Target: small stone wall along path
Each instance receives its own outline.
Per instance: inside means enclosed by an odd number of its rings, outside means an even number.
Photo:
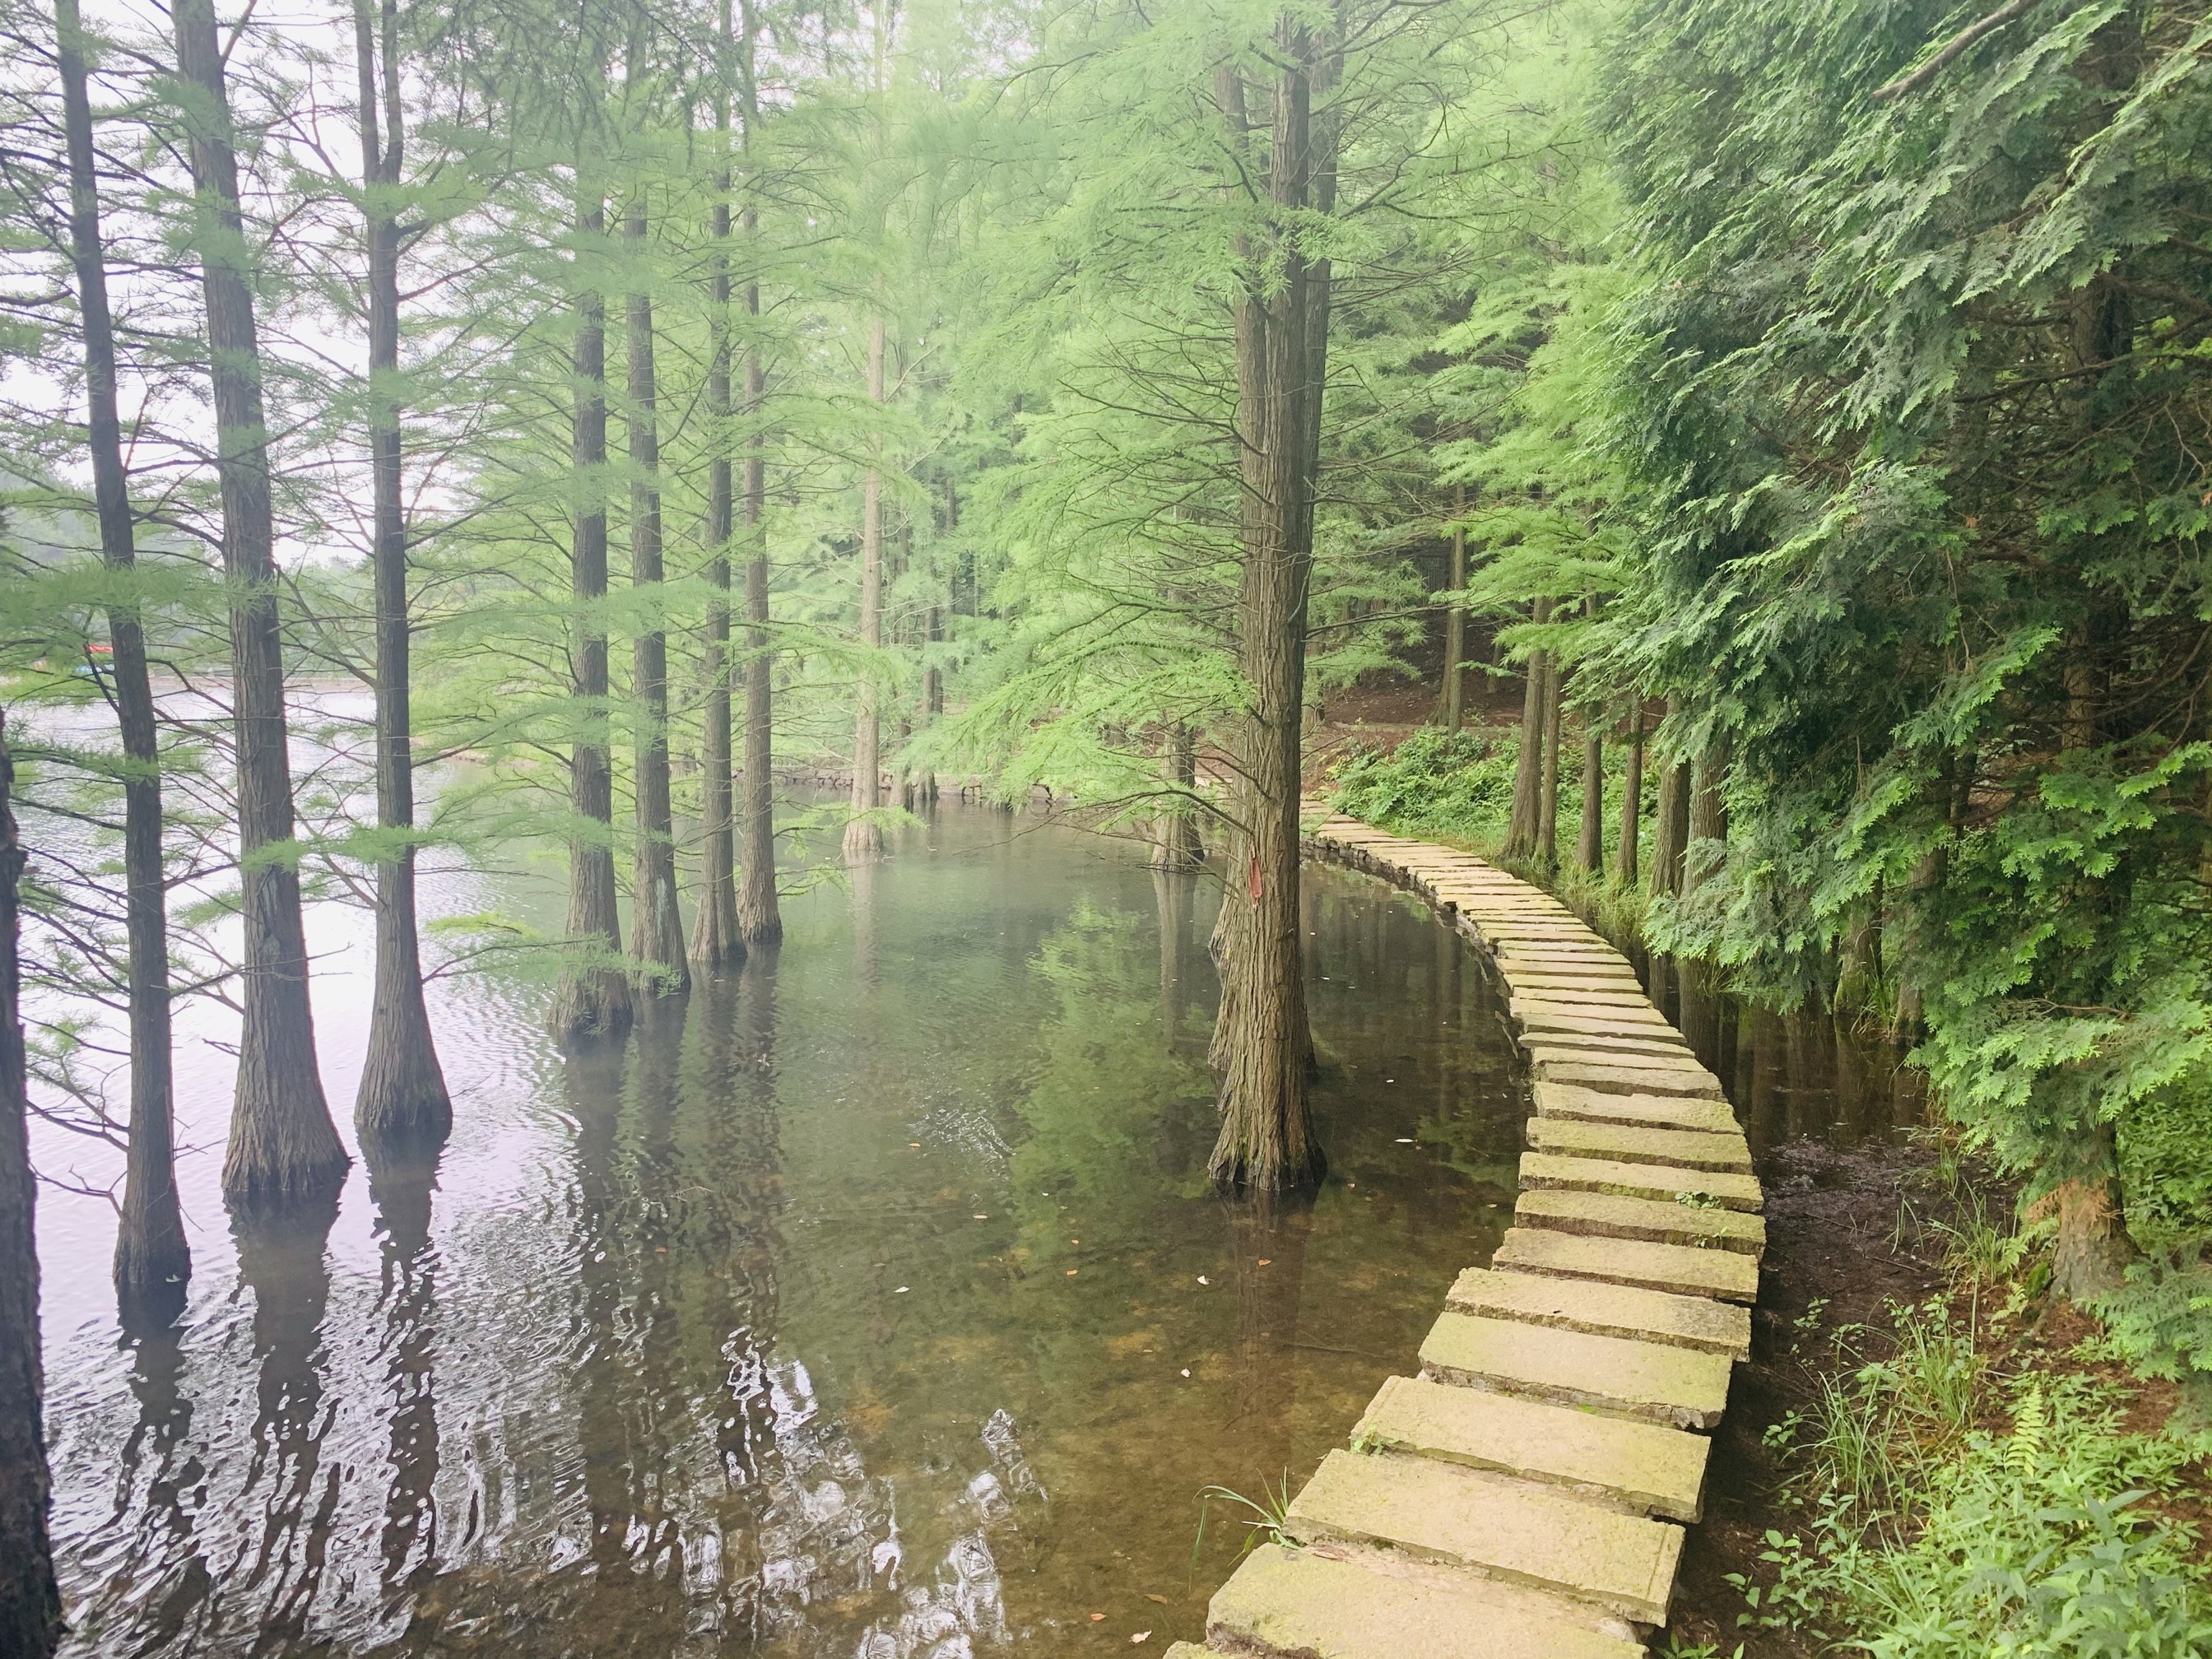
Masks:
[[[1309,802],[1305,853],[1379,875],[1419,896],[1491,958],[1504,979],[1534,1083],[1514,1224],[1488,1265],[1462,1273],[1420,1351],[1419,1375],[1386,1380],[1344,1449],[1332,1451],[1289,1506],[1280,1539],[1252,1553],[1210,1603],[1206,1647],[1178,1643],[1169,1659],[1219,1654],[1325,1659],[1638,1659],[1650,1630],[1665,1623],[1686,1527],[1698,1519],[1711,1431],[1726,1406],[1733,1363],[1747,1358],[1765,1228],[1748,1147],[1717,1080],[1648,1000],[1627,961],[1556,898],[1467,853],[1391,836]]]

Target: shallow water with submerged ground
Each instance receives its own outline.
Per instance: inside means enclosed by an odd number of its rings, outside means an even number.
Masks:
[[[1138,848],[1035,819],[948,805],[898,837],[891,859],[793,899],[782,949],[653,1012],[623,1047],[562,1057],[540,1031],[542,984],[491,973],[438,981],[432,1004],[458,1123],[441,1152],[360,1163],[332,1211],[234,1231],[215,1189],[229,1083],[221,1023],[195,1015],[180,1055],[181,1178],[198,1261],[188,1310],[171,1328],[121,1331],[105,1273],[112,1228],[103,1200],[49,1190],[40,1212],[58,1542],[77,1654],[763,1654],[944,1658],[1003,1648],[1058,1655],[1195,1635],[1239,1540],[1219,1519],[1194,1555],[1200,1488],[1297,1486],[1386,1376],[1407,1367],[1457,1269],[1488,1255],[1509,1213],[1525,1099],[1502,1004],[1474,956],[1414,902],[1366,878],[1316,871],[1307,900],[1309,964],[1330,1177],[1314,1201],[1266,1212],[1213,1196],[1203,1176],[1216,1118],[1203,1060],[1213,993],[1206,879],[1149,872]],[[367,1026],[367,918],[319,908],[316,1004],[327,1087],[343,1121]],[[426,908],[455,915],[499,908],[556,927],[560,895],[543,878],[454,871],[426,882]],[[99,1182],[98,1155],[47,1133],[42,1158]]]

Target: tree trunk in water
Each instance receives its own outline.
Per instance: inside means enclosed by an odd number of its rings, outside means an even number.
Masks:
[[[619,1039],[633,1018],[628,975],[623,970],[612,836],[612,782],[610,750],[608,642],[596,614],[607,592],[607,527],[605,505],[605,301],[595,289],[578,293],[573,370],[577,389],[572,419],[574,511],[570,588],[577,610],[573,654],[579,726],[571,756],[572,811],[580,826],[572,847],[568,935],[579,953],[564,972],[554,1000],[551,1027],[562,1042],[599,1037]],[[605,228],[603,198],[589,191],[579,199],[579,229],[586,260]]]
[[[1640,807],[1644,754],[1644,707],[1640,697],[1632,700],[1627,720],[1626,757],[1615,868],[1615,880],[1624,888],[1632,887],[1638,881],[1640,833]]]
[[[1540,794],[1538,853],[1543,867],[1548,871],[1557,867],[1558,788],[1559,777],[1564,679],[1556,655],[1547,653],[1545,666],[1542,774]]]
[[[1504,855],[1510,859],[1528,859],[1536,853],[1539,832],[1547,689],[1547,653],[1532,650],[1527,656],[1524,672],[1524,696]],[[1540,598],[1533,603],[1530,621],[1539,623],[1548,622],[1553,605],[1549,598]]]
[[[397,0],[381,0],[381,47],[366,0],[354,0],[368,276],[370,409],[369,437],[374,490],[376,770],[379,828],[388,842],[375,873],[376,957],[370,1031],[354,1114],[361,1137],[443,1137],[451,1127],[451,1106],[427,1015],[420,963],[416,900],[406,526],[402,496],[402,431],[394,389],[398,374],[398,228],[395,201],[404,153],[399,82]]]
[[[35,1223],[35,1182],[27,1148],[27,1055],[20,1010],[18,884],[24,861],[10,805],[12,764],[0,715],[0,1654],[43,1659],[56,1648],[63,1629],[48,1528],[52,1486],[43,1427],[43,1376]],[[64,24],[65,40],[76,33],[73,17]]]
[[[1698,757],[1692,772],[1681,891],[1694,890],[1718,872],[1725,858],[1726,815],[1723,790],[1730,746],[1725,736],[1715,739]]]
[[[748,422],[743,507],[748,553],[745,578],[747,628],[739,890],[738,896],[738,933],[748,946],[774,944],[782,933],[775,878],[772,765],[773,660],[769,647],[770,606],[765,522],[765,435],[760,426],[765,398],[765,372],[759,339],[761,299],[757,279],[748,278],[744,292],[747,337],[744,361],[744,404]],[[759,115],[754,70],[755,21],[751,5],[740,0],[743,22],[738,64],[744,123],[742,142],[748,154]],[[757,265],[757,213],[750,202],[741,215],[750,270]]]
[[[630,953],[638,964],[637,992],[646,995],[679,995],[690,988],[690,974],[677,885],[668,742],[667,658],[665,611],[653,311],[650,293],[641,289],[628,295],[625,309],[632,578],[646,620],[633,647],[635,768],[635,846]],[[648,228],[642,195],[632,198],[623,229],[633,261],[645,260]]]
[[[1649,890],[1653,896],[1678,894],[1681,890],[1683,856],[1688,834],[1690,787],[1687,765],[1668,759],[1662,767]],[[1670,717],[1679,713],[1683,704],[1679,696],[1669,696],[1666,711]]]
[[[114,1281],[126,1304],[151,1298],[173,1314],[191,1263],[174,1180],[171,1027],[157,727],[138,607],[129,589],[107,611],[112,684],[127,769],[124,777],[125,909],[131,1089],[126,1173],[113,1267]],[[58,0],[56,10],[71,198],[71,247],[84,337],[89,446],[103,562],[126,583],[136,565],[134,527],[122,459],[115,363],[99,205],[93,130],[77,0]]]
[[[228,584],[243,919],[242,1020],[234,1102],[222,1184],[228,1201],[249,1205],[332,1193],[343,1183],[349,1161],[331,1121],[317,1068],[295,845],[268,450],[251,270],[239,198],[233,126],[212,0],[179,0],[173,10],[180,78],[198,94],[187,118],[217,444],[224,569]]]
[[[1188,805],[1195,799],[1195,742],[1192,727],[1178,721],[1168,729],[1163,773],[1185,806],[1163,813],[1155,819],[1151,861],[1153,867],[1168,870],[1194,870],[1204,856],[1197,821]]]
[[[730,457],[732,357],[730,331],[732,173],[726,166],[715,177],[716,198],[711,216],[710,334],[708,410],[712,434],[705,536],[708,554],[706,573],[710,591],[701,668],[705,688],[702,746],[702,889],[690,947],[691,958],[702,972],[711,973],[741,964],[745,951],[738,921],[732,741],[730,548],[733,516],[733,472]],[[729,9],[722,9],[716,131],[726,147],[732,125],[727,58],[732,46]]]
[[[1602,835],[1604,801],[1602,734],[1594,711],[1585,714],[1582,787],[1583,793],[1577,853],[1578,868],[1595,876],[1603,866]]]
[[[860,680],[850,805],[852,816],[843,835],[843,854],[848,863],[879,857],[884,846],[877,811],[881,808],[879,697],[873,655],[882,644],[883,527],[880,436],[870,437],[870,463],[863,481],[862,567],[860,611],[860,642],[871,659]],[[872,321],[867,371],[868,398],[878,408],[884,403],[885,386],[885,325],[879,313]]]
[[[1285,236],[1267,261],[1267,283],[1254,280],[1235,304],[1237,412],[1243,465],[1243,554],[1237,606],[1238,663],[1251,702],[1228,732],[1234,778],[1227,889],[1212,942],[1223,992],[1210,1057],[1217,1074],[1224,1121],[1209,1166],[1217,1182],[1268,1192],[1315,1180],[1325,1165],[1308,1109],[1311,1047],[1304,995],[1297,829],[1304,644],[1311,562],[1314,409],[1322,383],[1314,371],[1326,342],[1310,339],[1310,325],[1327,325],[1297,246]],[[1309,205],[1310,39],[1287,17],[1277,30],[1285,64],[1276,78],[1267,174],[1279,224]],[[1226,68],[1217,73],[1218,102],[1237,144],[1248,142],[1242,75]],[[1256,249],[1239,250],[1256,265]]]
[[[925,727],[933,726],[945,712],[943,675],[933,648],[943,642],[942,608],[933,602],[927,611],[925,638],[926,649],[921,696],[921,709]],[[917,789],[917,799],[922,805],[934,805],[939,799],[939,783],[933,768],[921,775]]]
[[[1454,733],[1461,730],[1463,723],[1463,692],[1466,613],[1456,601],[1447,607],[1444,665],[1439,718],[1445,729]],[[1449,586],[1454,592],[1465,588],[1468,578],[1465,526],[1455,522],[1449,538]],[[1455,516],[1464,514],[1466,491],[1463,484],[1455,486]]]

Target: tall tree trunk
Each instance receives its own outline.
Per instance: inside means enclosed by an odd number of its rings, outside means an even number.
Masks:
[[[1546,871],[1557,868],[1558,802],[1563,709],[1563,678],[1556,654],[1547,653],[1545,667],[1542,775],[1540,793],[1538,855]]]
[[[1224,1123],[1209,1164],[1216,1182],[1267,1192],[1313,1180],[1325,1165],[1310,1115],[1308,1091],[1312,1049],[1304,993],[1297,836],[1304,658],[1311,564],[1314,411],[1326,362],[1309,331],[1328,316],[1310,290],[1310,270],[1286,224],[1310,204],[1310,35],[1287,16],[1277,28],[1284,66],[1276,77],[1267,170],[1278,240],[1271,249],[1240,249],[1254,275],[1235,306],[1237,412],[1243,467],[1243,553],[1237,605],[1238,667],[1251,702],[1231,726],[1232,840],[1225,896],[1213,940],[1223,994],[1210,1056],[1218,1076]],[[1217,96],[1233,143],[1244,149],[1249,138],[1241,74],[1229,68],[1217,74]]]
[[[1715,738],[1697,757],[1692,774],[1681,890],[1693,890],[1718,872],[1725,855],[1726,817],[1723,789],[1730,748],[1726,736]]]
[[[1446,607],[1445,649],[1439,718],[1446,731],[1457,732],[1463,725],[1465,635],[1465,611],[1455,601]],[[1466,495],[1464,484],[1454,486],[1455,521],[1449,539],[1449,587],[1455,592],[1465,588],[1468,579],[1467,542],[1464,525],[1456,520],[1464,514]]]
[[[125,920],[131,1087],[125,1182],[113,1267],[115,1283],[126,1302],[179,1302],[191,1262],[174,1179],[171,1024],[157,728],[138,604],[128,585],[135,568],[135,533],[122,458],[112,331],[108,301],[87,72],[77,0],[57,0],[56,12],[71,199],[71,240],[87,370],[88,436],[103,561],[125,588],[107,608],[113,686],[124,753]]]
[[[366,0],[354,0],[364,183],[364,218],[368,255],[369,441],[373,473],[376,773],[379,827],[386,842],[376,868],[376,952],[370,1030],[354,1115],[361,1137],[442,1137],[451,1127],[451,1106],[427,1014],[420,962],[416,900],[406,525],[402,498],[402,431],[398,402],[399,233],[396,200],[404,158],[404,112],[399,96],[398,0],[380,0],[381,74],[380,78],[378,31]]]
[[[943,641],[942,608],[933,601],[927,609],[925,629],[925,664],[922,679],[921,712],[925,726],[933,726],[945,712],[944,677],[934,650]],[[934,805],[939,799],[939,783],[933,767],[921,775],[916,797],[923,805]],[[933,586],[937,575],[933,557]]]
[[[1604,807],[1604,781],[1601,728],[1594,708],[1585,712],[1582,777],[1582,801],[1577,852],[1577,866],[1587,874],[1597,875],[1603,865],[1602,836]]]
[[[733,515],[733,473],[730,457],[732,354],[730,324],[732,173],[726,164],[716,174],[710,261],[710,354],[707,404],[712,435],[706,537],[710,592],[702,665],[705,690],[702,749],[702,881],[690,949],[693,960],[704,973],[740,965],[745,951],[738,921],[732,742],[730,547]],[[726,155],[732,135],[732,32],[729,4],[725,0],[718,42],[717,134]]]
[[[54,1651],[63,1629],[48,1528],[52,1485],[43,1425],[43,1376],[33,1176],[27,1146],[27,1058],[20,1006],[18,886],[24,861],[11,809],[12,763],[0,714],[0,1654],[40,1659]],[[74,18],[63,22],[65,40],[75,33]]]
[[[1626,724],[1626,757],[1615,866],[1615,880],[1625,888],[1634,886],[1638,878],[1641,800],[1644,755],[1644,709],[1641,696],[1632,697]]]
[[[870,658],[860,678],[850,802],[851,817],[844,830],[843,854],[848,862],[863,861],[880,855],[884,846],[878,811],[881,806],[879,692],[872,656],[881,647],[884,569],[881,436],[872,434],[868,440],[870,460],[864,477],[859,641]],[[872,319],[867,368],[867,393],[872,404],[880,409],[885,396],[885,324],[879,311]]]
[[[1150,861],[1155,868],[1168,870],[1194,870],[1204,856],[1197,820],[1189,805],[1195,800],[1195,744],[1194,730],[1186,723],[1176,722],[1168,728],[1163,762],[1163,775],[1181,799],[1180,807],[1161,813],[1154,821],[1154,836]]]
[[[606,414],[605,391],[605,300],[597,288],[585,285],[578,291],[572,367],[576,389],[572,416],[573,526],[571,591],[576,611],[572,647],[578,725],[571,755],[571,805],[577,828],[572,844],[568,933],[576,951],[556,992],[551,1018],[552,1031],[563,1042],[598,1037],[617,1039],[626,1032],[633,1014],[628,975],[622,968],[612,829],[612,781],[610,745],[608,641],[598,614],[607,593]],[[588,185],[578,199],[579,259],[596,262],[605,227],[603,198]]]
[[[1547,677],[1549,653],[1536,649],[1527,653],[1524,672],[1524,695],[1504,853],[1507,858],[1525,860],[1534,856],[1538,845],[1547,690]],[[1551,598],[1542,596],[1533,602],[1530,621],[1540,624],[1549,621],[1553,607]]]
[[[2081,1172],[2059,1182],[2043,1202],[2057,1218],[2052,1260],[2052,1282],[2064,1295],[2081,1301],[2112,1291],[2122,1285],[2125,1267],[2136,1253],[2126,1229],[2123,1190],[2119,1176],[2115,1129],[2110,1122],[2094,1127],[2081,1155]]]
[[[217,444],[224,569],[228,584],[243,915],[242,1024],[233,1116],[222,1185],[230,1202],[248,1205],[331,1194],[342,1184],[350,1161],[334,1128],[317,1069],[291,789],[269,461],[253,297],[222,58],[211,0],[178,0],[173,9],[180,79],[197,94],[186,111]]]
[[[1662,764],[1656,810],[1653,852],[1648,888],[1653,896],[1678,894],[1681,890],[1683,856],[1688,834],[1689,803],[1689,769],[1685,763],[1668,758]],[[1667,698],[1667,714],[1670,718],[1680,712],[1683,700],[1677,695]]]
[[[645,620],[633,647],[635,767],[635,842],[630,953],[638,964],[637,990],[646,995],[678,995],[689,989],[690,977],[676,878],[668,740],[667,656],[665,631],[653,311],[650,292],[640,286],[629,294],[625,307],[632,580]],[[634,267],[647,260],[647,218],[642,192],[633,197],[625,220],[625,237]]]
[[[773,665],[769,629],[770,610],[765,514],[765,434],[761,426],[767,388],[760,338],[761,295],[757,277],[749,276],[744,291],[747,337],[744,358],[744,404],[748,426],[742,515],[746,536],[745,603],[747,620],[740,867],[738,916],[738,934],[748,946],[773,944],[782,933],[775,878],[772,761]],[[743,22],[738,61],[744,123],[741,140],[748,158],[748,191],[752,188],[749,157],[759,114],[754,66],[755,18],[750,0],[739,0]],[[741,214],[750,267],[758,264],[757,213],[750,200]]]

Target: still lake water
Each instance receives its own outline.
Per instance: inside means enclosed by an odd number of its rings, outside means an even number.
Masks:
[[[1214,1197],[1203,1177],[1216,1118],[1203,1059],[1214,993],[1206,883],[1148,872],[1138,849],[1029,818],[946,805],[878,866],[793,898],[781,951],[658,1012],[620,1048],[563,1059],[542,1034],[543,985],[491,973],[439,980],[432,1008],[457,1119],[435,1164],[356,1169],[335,1210],[284,1228],[234,1232],[216,1192],[230,1082],[224,1024],[202,1008],[179,1024],[180,1174],[198,1258],[188,1312],[173,1330],[121,1333],[106,1276],[112,1225],[104,1200],[46,1189],[40,1215],[58,1542],[76,1656],[357,1654],[920,1656],[1101,1653],[1194,1636],[1235,1550],[1228,1525],[1194,1553],[1200,1487],[1298,1484],[1390,1371],[1406,1371],[1457,1269],[1486,1258],[1506,1224],[1526,1103],[1501,1006],[1477,960],[1414,902],[1355,875],[1310,872],[1307,941],[1330,1178],[1314,1204],[1268,1216]],[[345,1133],[368,1016],[369,927],[358,912],[317,908],[315,1002],[326,1086]],[[447,872],[425,881],[426,914],[508,909],[557,927],[561,896],[544,876]],[[46,1171],[106,1179],[105,1153],[46,1130],[37,1150]]]

